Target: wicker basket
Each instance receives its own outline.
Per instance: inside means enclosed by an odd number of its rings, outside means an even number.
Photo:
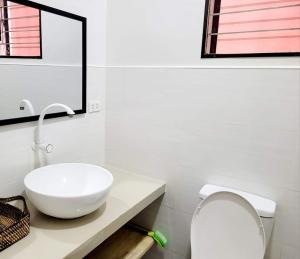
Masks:
[[[4,250],[29,234],[30,224],[30,216],[24,197],[20,196],[8,198],[0,198],[0,251]],[[23,202],[23,211],[7,203],[9,202],[16,201],[20,200]]]

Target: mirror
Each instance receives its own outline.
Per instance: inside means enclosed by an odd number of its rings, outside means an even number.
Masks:
[[[25,0],[0,0],[0,31],[1,35],[0,42],[0,125],[5,125],[37,120],[42,109],[53,103],[62,103],[72,108],[76,114],[86,113],[86,18],[69,13],[50,7]],[[59,110],[54,110],[46,117],[51,118],[67,115]]]

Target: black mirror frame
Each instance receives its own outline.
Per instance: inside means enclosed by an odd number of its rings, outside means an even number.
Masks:
[[[75,20],[82,22],[82,108],[79,110],[74,110],[75,114],[86,114],[86,109],[87,75],[87,18],[71,13],[41,4],[37,3],[27,0],[9,0],[19,4],[27,5],[27,6],[39,9],[39,10],[55,14],[69,18]],[[0,120],[0,126],[15,124],[36,121],[39,119],[39,115],[31,116],[15,118],[10,119]],[[67,115],[66,111],[57,113],[49,114],[45,116],[46,119],[62,117]],[[16,57],[9,57],[12,58],[18,58]]]

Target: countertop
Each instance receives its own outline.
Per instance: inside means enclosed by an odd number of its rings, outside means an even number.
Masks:
[[[105,167],[114,175],[114,182],[106,202],[107,203],[95,212],[82,218],[71,220],[60,220],[41,214],[31,207],[31,227],[29,235],[9,248],[0,253],[0,258],[19,259],[50,259],[73,258],[71,259],[81,258],[86,255],[136,215],[158,198],[165,193],[165,183],[162,181],[108,167]]]

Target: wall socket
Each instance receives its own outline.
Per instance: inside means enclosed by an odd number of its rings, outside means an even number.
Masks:
[[[89,101],[88,104],[88,112],[91,113],[100,112],[101,110],[101,104],[99,100],[91,100],[93,101]]]

